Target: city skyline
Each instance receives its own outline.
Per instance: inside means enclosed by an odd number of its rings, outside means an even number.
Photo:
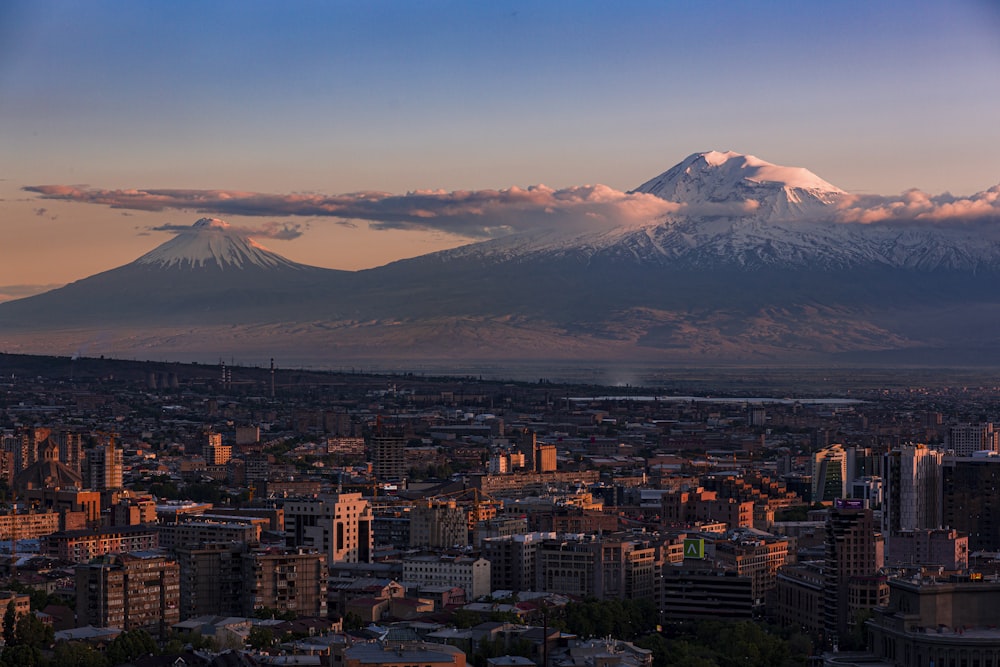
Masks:
[[[480,5],[453,3],[340,3],[287,7],[272,3],[13,3],[0,12],[0,142],[0,208],[6,221],[0,299],[25,295],[125,264],[168,239],[166,233],[202,217],[197,203],[162,208],[83,206],[86,196],[52,200],[40,186],[71,187],[77,192],[151,190],[236,193],[335,198],[360,192],[429,194],[435,206],[441,191],[476,197],[525,193],[507,214],[514,226],[554,198],[578,197],[587,205],[634,204],[624,193],[695,152],[733,149],[778,164],[803,167],[850,193],[896,196],[913,187],[929,194],[975,195],[1000,183],[997,125],[1000,11],[986,1],[844,4],[829,8],[795,3],[563,3]],[[272,211],[253,215],[212,215],[257,232],[268,247],[298,262],[340,269],[367,268],[484,238],[502,230],[422,224],[418,215],[407,221]]]

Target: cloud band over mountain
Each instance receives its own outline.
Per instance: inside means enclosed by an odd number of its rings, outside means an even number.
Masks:
[[[271,194],[233,191],[160,189],[152,190],[104,190],[61,185],[25,186],[26,191],[37,193],[45,199],[99,204],[122,209],[153,211],[184,209],[217,215],[330,217],[342,220],[366,220],[376,229],[410,229],[433,230],[473,237],[489,237],[546,224],[590,223],[615,225],[647,221],[680,210],[682,206],[648,194],[627,194],[602,185],[575,187],[555,190],[542,185],[501,190],[455,191],[416,191],[401,195],[378,192],[365,192],[331,196],[314,194]]]
[[[303,193],[277,194],[222,190],[169,189],[112,190],[63,185],[39,185],[22,188],[45,199],[106,205],[112,208],[148,211],[189,210],[218,215],[333,218],[346,225],[351,220],[366,220],[373,229],[435,230],[467,237],[487,238],[544,226],[594,227],[639,224],[664,217],[723,216],[739,217],[753,212],[759,203],[753,200],[692,205],[668,201],[648,193],[625,193],[600,184],[554,189],[541,185],[500,190],[453,191],[415,191],[400,195],[381,192],[363,192],[338,195]],[[894,197],[871,195],[845,195],[829,209],[830,221],[855,224],[937,223],[948,221],[972,223],[1000,221],[1000,185],[970,196],[932,195],[913,189]],[[271,223],[258,229],[244,229],[245,234],[276,239],[292,239],[303,234],[299,225]],[[178,232],[182,229],[165,226],[155,230]]]

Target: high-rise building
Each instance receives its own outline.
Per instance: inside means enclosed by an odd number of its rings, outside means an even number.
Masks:
[[[113,440],[86,451],[84,478],[85,488],[101,491],[119,489],[123,487],[123,453],[121,449],[115,446]]]
[[[272,548],[248,551],[242,555],[243,569],[243,602],[244,614],[251,615],[255,610],[266,608],[303,615],[325,617],[327,613],[327,562],[324,554],[312,550]]]
[[[325,556],[313,550],[274,548],[254,548],[238,541],[176,548],[180,574],[180,606],[182,619],[206,615],[252,616],[257,609],[268,608],[311,616],[325,616],[327,612],[327,576]]]
[[[510,590],[515,592],[532,591],[536,589],[536,573],[539,549],[544,541],[556,539],[557,535],[553,532],[535,532],[502,537],[489,537],[482,541],[482,554],[491,564],[491,585],[494,590]]]
[[[942,524],[969,535],[969,550],[974,551],[1000,551],[1000,517],[995,508],[1000,507],[1000,456],[955,457],[945,456],[942,462]]]
[[[812,502],[830,501],[840,498],[848,498],[849,479],[846,450],[840,444],[835,444],[812,454]]]
[[[59,449],[59,460],[77,473],[82,475],[83,461],[83,441],[82,434],[70,432],[60,432],[57,437],[57,441]]]
[[[568,536],[564,539],[547,540],[542,543],[537,553],[536,590],[605,599],[653,599],[655,588],[655,547],[647,542],[617,537],[580,536],[575,540]]]
[[[246,544],[230,542],[195,546],[180,546],[175,549],[180,575],[180,616],[182,620],[205,615],[217,615],[236,616],[244,613],[243,583],[244,579],[243,564],[243,555],[247,550]]]
[[[126,630],[143,629],[156,636],[165,637],[171,625],[180,621],[179,604],[180,599],[179,568],[177,562],[152,551],[106,556],[76,567],[77,621],[80,626],[114,627]]]
[[[950,426],[947,433],[945,448],[953,451],[956,456],[965,457],[972,456],[975,451],[998,451],[998,438],[1000,438],[1000,432],[994,430],[994,425],[988,422],[976,424],[963,423]]]
[[[328,563],[361,562],[370,562],[373,548],[372,511],[370,503],[358,493],[341,493],[323,497],[292,499],[286,502],[284,519],[286,544],[292,547],[305,547],[315,549],[326,555]]]
[[[207,465],[226,465],[232,457],[232,446],[223,444],[222,439],[222,433],[207,433],[208,440],[203,449],[203,457]]]
[[[369,448],[373,466],[372,471],[376,479],[380,481],[398,481],[406,478],[408,467],[405,454],[406,438],[401,432],[392,432],[388,429],[380,429],[380,433],[373,434],[369,438]]]
[[[885,454],[883,466],[885,476],[884,503],[882,517],[882,529],[887,541],[892,542],[893,536],[903,531],[908,531],[940,528],[942,524],[942,453],[923,445],[903,445]]]
[[[454,500],[438,501],[427,499],[417,500],[409,515],[410,524],[409,535],[409,546],[414,547],[428,547],[441,548],[464,547],[469,545],[469,512]]]
[[[837,499],[827,515],[824,548],[824,626],[830,643],[836,642],[838,637],[846,635],[857,620],[859,611],[868,610],[886,603],[888,594],[886,578],[880,571],[884,564],[884,538],[877,528],[872,510],[864,507],[862,501]]]

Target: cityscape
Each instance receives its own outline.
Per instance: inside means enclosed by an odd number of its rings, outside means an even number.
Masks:
[[[868,387],[847,396],[765,397],[751,383],[720,397],[686,395],[695,382],[734,386],[724,375],[682,379],[660,387],[621,387],[460,377],[287,370],[276,368],[0,355],[2,376],[0,561],[12,655],[49,655],[47,664],[155,663],[166,656],[200,664],[393,664],[416,655],[430,663],[588,665],[726,664],[733,657],[703,634],[737,632],[757,648],[745,664],[898,664],[898,654],[942,665],[973,650],[985,665],[1000,648],[994,613],[1000,590],[1000,523],[994,520],[1000,471],[999,385]]]
[[[990,0],[777,1],[561,0],[475,2],[4,0],[0,15],[0,667],[263,667],[1000,667],[1000,78],[1000,5]]]

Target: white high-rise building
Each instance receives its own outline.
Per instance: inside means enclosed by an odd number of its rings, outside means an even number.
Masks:
[[[995,431],[991,422],[977,424],[964,423],[954,425],[949,428],[946,444],[946,449],[953,450],[956,456],[965,457],[972,456],[975,451],[998,451],[998,438],[1000,432]]]
[[[940,528],[942,521],[942,465],[943,453],[923,445],[904,445],[884,455],[885,487],[883,513],[883,532],[890,538],[902,531],[908,531]]]

